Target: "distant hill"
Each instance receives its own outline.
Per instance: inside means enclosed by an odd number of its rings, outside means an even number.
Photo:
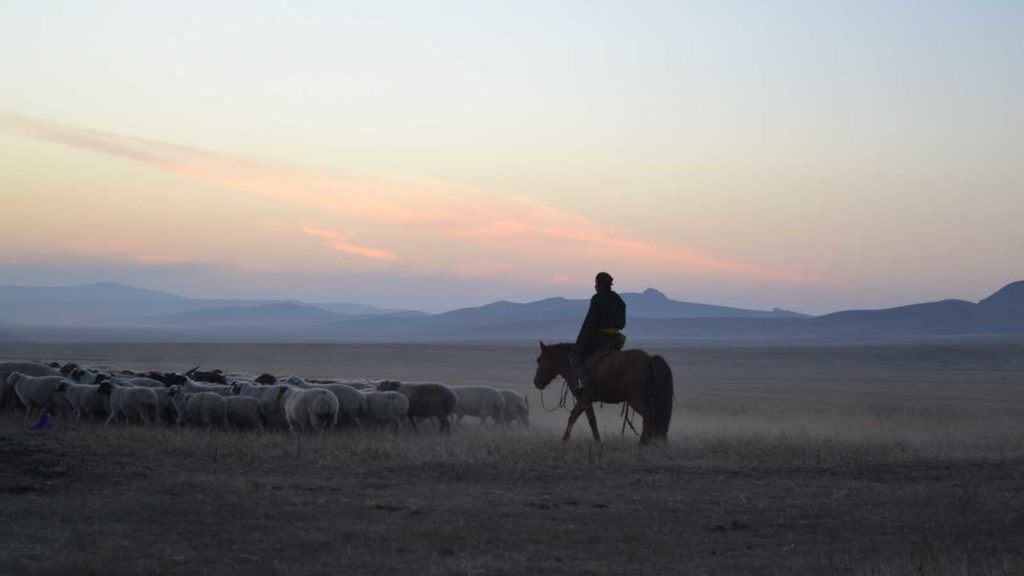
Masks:
[[[265,322],[290,326],[330,322],[346,316],[401,313],[406,314],[423,314],[418,312],[386,310],[359,304],[333,303],[315,307],[320,313],[300,309],[311,305],[292,302],[293,306],[276,307],[290,302],[277,300],[211,299],[194,299],[159,291],[131,287],[115,283],[98,283],[79,286],[55,287],[0,286],[0,323],[27,326],[85,326],[108,327],[155,326],[163,323],[168,326],[188,326],[189,319],[198,320],[204,318],[203,314],[187,315],[202,310],[213,310],[212,314],[220,318],[214,325],[231,320],[241,326],[258,326]]]
[[[437,314],[408,311],[389,311],[355,304],[315,305],[290,301],[200,300],[110,284],[62,289],[42,289],[50,301],[24,287],[0,287],[0,337],[5,339],[30,338],[104,338],[109,340],[276,341],[282,342],[484,340],[542,339],[548,341],[574,339],[589,303],[584,299],[549,298],[525,303],[499,302]],[[807,341],[907,339],[966,336],[1024,336],[1024,282],[1014,282],[977,303],[960,300],[946,300],[878,310],[850,310],[814,317],[783,310],[763,311],[677,301],[656,290],[622,294],[629,310],[626,332],[632,340],[650,338],[794,340]]]
[[[17,286],[0,286],[0,302],[69,302],[140,301],[150,302],[157,301],[176,301],[185,300],[184,297],[153,290],[136,288],[116,283],[104,282],[68,287],[39,287]]]
[[[1024,281],[1020,281],[1009,284],[995,293],[979,302],[980,306],[990,310],[999,310],[1017,312],[1024,312]]]
[[[250,306],[234,306],[198,309],[149,318],[149,323],[155,325],[205,327],[279,327],[308,326],[338,321],[346,316],[301,303],[284,302]]]

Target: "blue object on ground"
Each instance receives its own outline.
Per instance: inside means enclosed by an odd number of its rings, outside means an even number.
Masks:
[[[52,418],[49,412],[45,411],[36,425],[29,429],[36,430],[44,430],[52,428]]]

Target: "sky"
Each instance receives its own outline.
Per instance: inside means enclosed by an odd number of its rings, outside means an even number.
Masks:
[[[1024,276],[1024,36],[1024,2],[573,2],[197,2],[41,2],[0,2],[0,284],[69,285],[108,280],[195,297],[283,298],[438,311],[499,300],[524,301],[551,296],[588,297],[596,271],[612,272],[619,292],[656,287],[677,300],[766,309],[777,307],[814,313],[955,298],[977,300]]]

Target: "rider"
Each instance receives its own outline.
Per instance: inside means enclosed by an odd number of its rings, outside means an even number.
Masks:
[[[572,364],[579,381],[576,387],[579,393],[586,391],[591,385],[593,366],[588,361],[593,354],[607,347],[621,348],[626,338],[619,332],[626,324],[626,306],[623,300],[612,288],[613,278],[606,271],[596,274],[595,283],[596,294],[591,299],[589,309],[572,351]]]

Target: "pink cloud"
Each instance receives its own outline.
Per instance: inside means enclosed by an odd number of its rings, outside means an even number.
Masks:
[[[338,251],[350,254],[373,259],[391,261],[399,261],[398,256],[392,252],[386,250],[366,247],[349,243],[341,234],[327,230],[310,226],[303,226],[302,231],[311,236],[327,239],[331,241],[332,248]]]
[[[376,239],[399,248],[409,269],[458,275],[501,276],[513,268],[543,284],[554,276],[567,278],[614,266],[647,276],[699,275],[750,283],[808,284],[836,284],[834,278],[803,270],[769,268],[663,242],[648,241],[626,230],[604,225],[525,197],[492,192],[429,179],[405,178],[339,178],[310,170],[268,165],[189,147],[48,123],[17,115],[0,113],[0,130],[34,139],[57,143],[140,162],[177,175],[240,192],[249,193],[308,210],[315,217],[329,215],[361,238]],[[348,236],[308,225],[301,232],[328,240],[334,250],[375,260],[398,261],[397,252],[354,244]],[[474,262],[500,262],[504,264],[483,266]]]

